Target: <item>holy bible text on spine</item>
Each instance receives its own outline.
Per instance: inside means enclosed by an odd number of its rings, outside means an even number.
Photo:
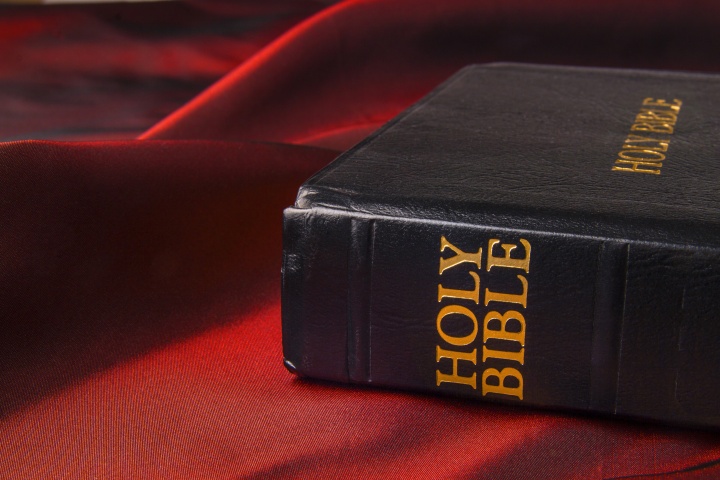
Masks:
[[[705,427],[720,427],[720,82],[720,77],[698,74],[497,64],[468,67],[303,184],[294,207],[285,210],[282,315],[285,364],[296,374],[321,379],[467,397],[512,404],[576,410]]]

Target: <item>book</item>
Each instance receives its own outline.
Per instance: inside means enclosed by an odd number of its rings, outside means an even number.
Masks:
[[[333,381],[464,397],[518,405],[589,412],[700,427],[720,427],[720,77],[712,75],[632,70],[579,68],[514,64],[469,65],[413,106],[316,174],[301,187],[295,205],[284,212],[282,312],[285,366],[298,375]]]

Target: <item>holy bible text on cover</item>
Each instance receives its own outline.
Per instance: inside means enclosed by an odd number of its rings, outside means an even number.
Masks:
[[[329,380],[476,398],[521,405],[588,411],[686,425],[720,427],[720,77],[698,74],[497,64],[467,67],[407,111],[329,165],[301,187],[295,206],[284,211],[283,342],[286,367],[299,375]]]

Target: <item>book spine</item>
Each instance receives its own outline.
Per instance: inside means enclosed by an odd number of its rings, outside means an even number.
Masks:
[[[301,376],[466,397],[511,404],[595,412],[701,426],[719,426],[720,351],[720,255],[717,250],[547,232],[387,216],[374,216],[321,207],[285,210],[283,278],[283,347],[287,368]]]

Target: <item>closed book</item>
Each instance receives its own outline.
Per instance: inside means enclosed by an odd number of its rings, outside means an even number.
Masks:
[[[297,375],[332,381],[474,398],[517,405],[590,412],[701,427],[720,427],[720,76],[699,74],[505,64],[466,67],[405,112],[324,168],[301,187],[295,205],[284,212],[282,315],[285,365]]]

